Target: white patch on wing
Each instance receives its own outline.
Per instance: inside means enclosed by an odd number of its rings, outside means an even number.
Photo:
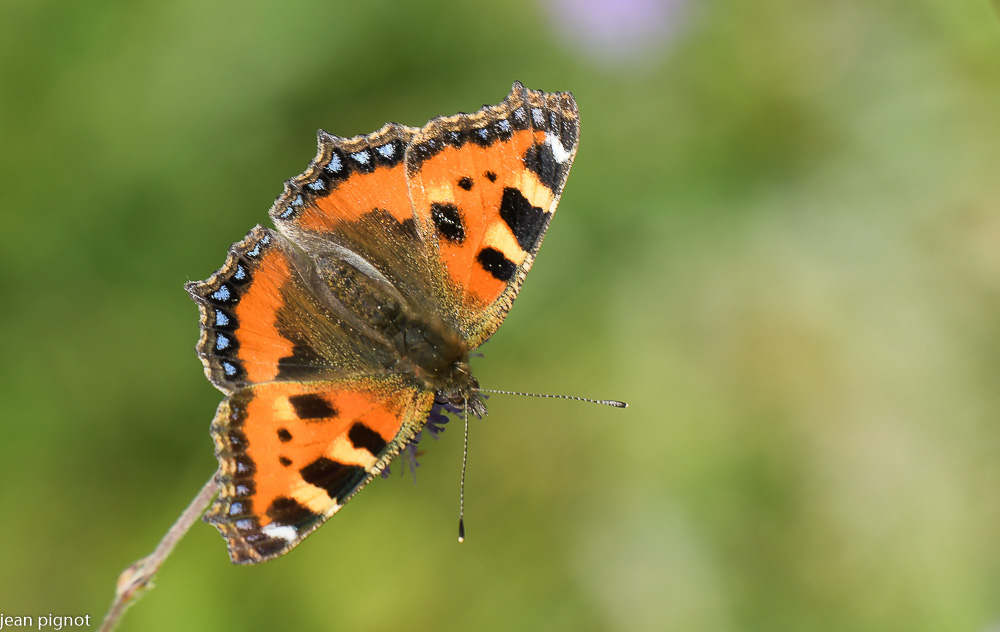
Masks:
[[[295,541],[299,536],[297,531],[294,527],[286,525],[280,525],[272,523],[262,527],[261,530],[264,534],[270,537],[282,539],[289,542]]]
[[[546,132],[546,142],[550,147],[554,158],[557,163],[562,164],[566,163],[571,157],[570,152],[566,151],[557,135]]]

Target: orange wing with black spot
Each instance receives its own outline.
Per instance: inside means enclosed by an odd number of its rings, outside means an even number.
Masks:
[[[385,212],[400,223],[413,218],[405,176],[404,154],[416,129],[391,123],[374,133],[350,138],[342,138],[321,130],[318,134],[318,154],[304,173],[286,182],[285,190],[272,207],[270,214],[280,230],[293,238],[302,234],[327,239],[341,229],[343,223],[356,221],[366,214],[377,209]]]
[[[546,93],[526,89],[516,82],[510,94],[498,105],[485,107],[475,113],[434,119],[412,136],[405,156],[410,195],[419,232],[425,241],[433,245],[446,273],[445,289],[452,295],[440,304],[453,311],[448,316],[458,322],[472,348],[482,343],[499,327],[527,274],[558,203],[579,143],[579,114],[571,93]]]
[[[332,382],[273,382],[242,388],[221,403],[212,428],[220,469],[217,477],[220,487],[219,497],[204,519],[217,527],[227,541],[233,563],[256,563],[284,554],[325,521],[386,466],[421,428],[432,404],[433,393],[422,392],[397,380],[380,380],[340,380]]]
[[[314,283],[315,267],[299,249],[279,233],[257,225],[243,240],[233,245],[222,268],[205,281],[187,283],[186,288],[199,306],[201,334],[197,349],[209,380],[227,395],[245,386],[264,382],[330,379],[371,375],[374,368],[392,360],[392,352],[378,336],[317,292]]]
[[[197,347],[208,377],[226,396],[211,427],[220,466],[217,478],[221,492],[206,517],[228,540],[231,559],[237,563],[254,563],[281,555],[308,535],[378,473],[423,427],[435,394],[381,368],[393,362],[393,352],[378,335],[341,313],[311,284],[317,268],[285,236],[259,226],[231,248],[224,266],[207,280],[186,286],[200,307],[202,336]]]

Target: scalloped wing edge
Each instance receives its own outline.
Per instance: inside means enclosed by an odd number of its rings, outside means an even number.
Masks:
[[[317,153],[304,172],[284,182],[284,190],[275,201],[268,213],[279,229],[285,221],[293,219],[298,209],[308,206],[314,198],[327,195],[338,184],[357,172],[368,173],[378,166],[392,166],[402,161],[411,138],[420,129],[393,123],[388,123],[373,133],[344,138],[329,133],[321,129],[317,133]]]
[[[257,224],[244,238],[230,247],[224,264],[206,280],[187,282],[184,287],[198,306],[200,334],[196,349],[199,358],[203,364],[205,375],[214,386],[227,395],[232,393],[242,385],[246,372],[237,356],[238,344],[234,333],[240,325],[234,310],[243,294],[252,282],[257,262],[267,249],[274,246],[278,237],[274,231]]]
[[[424,426],[434,402],[434,393],[427,391],[411,390],[412,396],[399,431],[380,454],[378,459],[344,495],[339,497],[321,514],[314,515],[302,525],[266,525],[262,527],[252,512],[248,500],[253,494],[253,463],[239,457],[245,454],[245,439],[240,428],[243,420],[231,404],[233,397],[228,397],[220,403],[211,430],[220,467],[216,475],[219,493],[211,508],[202,517],[203,521],[216,527],[226,541],[231,561],[243,565],[256,564],[282,556],[296,546],[337,512],[362,489],[385,469]]]

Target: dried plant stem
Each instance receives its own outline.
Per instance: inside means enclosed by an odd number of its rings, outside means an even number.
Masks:
[[[151,586],[152,579],[178,542],[205,510],[218,492],[218,486],[213,475],[173,525],[151,554],[135,562],[122,572],[117,581],[115,597],[110,608],[103,621],[99,632],[110,632],[127,609],[142,590]]]

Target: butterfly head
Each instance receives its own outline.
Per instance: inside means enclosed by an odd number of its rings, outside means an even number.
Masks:
[[[459,409],[466,409],[478,418],[482,418],[487,412],[484,400],[480,393],[480,388],[477,379],[471,374],[471,370],[467,361],[457,361],[451,367],[451,376],[446,385],[436,391],[436,402],[442,404],[449,404]]]

